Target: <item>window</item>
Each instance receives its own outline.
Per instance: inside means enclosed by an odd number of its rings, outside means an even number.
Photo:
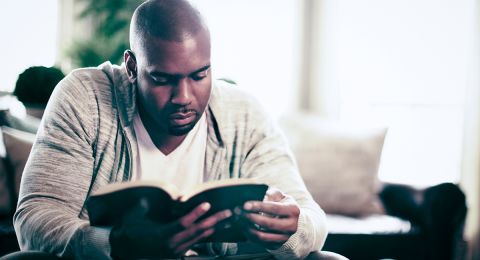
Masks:
[[[293,102],[296,90],[299,59],[300,31],[300,8],[297,0],[225,0],[213,1],[195,0],[192,1],[206,19],[212,35],[212,67],[215,78],[228,78],[237,82],[240,87],[245,89],[258,98],[272,115],[277,116],[294,106]]]
[[[57,48],[57,0],[45,0],[41,1],[31,0],[25,0],[23,1],[4,1],[2,4],[2,14],[0,18],[2,41],[0,41],[0,48],[2,51],[2,62],[1,66],[2,76],[0,80],[0,91],[13,91],[19,74],[31,66],[54,66]]]
[[[434,0],[410,1],[396,0],[392,1],[372,0],[325,0],[321,10],[325,20],[319,30],[324,39],[323,53],[328,53],[327,59],[324,63],[330,65],[328,74],[323,73],[331,84],[325,87],[336,89],[339,101],[338,116],[341,120],[354,121],[363,124],[382,124],[389,127],[380,169],[380,176],[383,180],[419,185],[429,185],[446,181],[457,182],[460,176],[464,105],[468,60],[468,42],[473,21],[470,11],[474,0]]]

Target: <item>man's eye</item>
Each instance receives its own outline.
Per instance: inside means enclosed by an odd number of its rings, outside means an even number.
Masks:
[[[196,81],[199,81],[207,77],[208,75],[208,70],[204,71],[203,71],[193,75],[191,78]]]
[[[167,85],[169,82],[168,78],[160,77],[152,77],[152,79],[155,85]]]

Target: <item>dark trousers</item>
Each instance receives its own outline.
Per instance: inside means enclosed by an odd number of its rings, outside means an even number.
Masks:
[[[37,251],[18,251],[20,252],[15,252],[7,255],[0,258],[0,260],[30,260],[28,259],[37,260],[57,260],[61,259],[54,255],[43,252]],[[335,253],[324,251],[317,251],[312,253],[305,259],[310,260],[346,260],[347,258]],[[199,258],[201,257],[185,257],[184,260],[193,259],[206,259],[204,260],[213,259],[223,259],[216,257],[218,258],[210,257],[212,258],[205,257]],[[262,259],[275,259],[272,257],[263,257]],[[253,259],[246,257],[240,259]],[[224,259],[229,259],[228,257]],[[234,259],[236,257],[231,257]],[[253,257],[259,259],[258,257]]]

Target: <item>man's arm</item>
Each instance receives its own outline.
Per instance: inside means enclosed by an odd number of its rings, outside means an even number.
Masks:
[[[296,220],[297,226],[295,232],[291,235],[291,222],[284,221],[284,234],[288,234],[288,239],[279,247],[271,246],[269,251],[278,259],[297,259],[305,257],[312,251],[321,249],[326,239],[327,233],[324,213],[308,192],[300,176],[292,154],[282,133],[259,107],[254,119],[257,121],[255,129],[251,136],[248,154],[245,161],[242,165],[241,171],[243,176],[259,178],[270,186],[278,189],[285,194],[292,197],[298,206],[299,212],[295,214],[295,205],[281,198],[274,202],[255,203],[257,207],[249,210],[256,211],[263,211],[260,209],[273,208],[269,204],[278,204],[273,210],[279,214],[273,218],[278,218]],[[282,241],[282,237],[271,232],[263,232],[264,244],[268,250],[269,240]],[[281,221],[273,220],[281,225]],[[263,240],[257,236],[256,240]]]
[[[82,73],[83,82],[74,75],[69,75],[56,89],[53,93],[23,175],[18,206],[14,218],[14,223],[21,250],[38,250],[51,253],[68,258],[83,259],[110,259],[111,254],[129,258],[145,258],[174,257],[180,256],[199,240],[212,234],[216,224],[231,215],[231,211],[222,211],[197,222],[209,209],[210,205],[200,205],[189,213],[175,221],[163,224],[149,220],[142,210],[130,209],[130,213],[135,216],[125,218],[116,226],[111,228],[91,227],[83,209],[93,177],[97,173],[97,180],[108,176],[99,175],[97,168],[101,168],[96,161],[111,160],[114,156],[96,151],[98,147],[98,105],[94,102],[101,98],[91,90],[95,87],[87,87],[82,84],[92,84]],[[101,158],[95,161],[94,154],[100,153]],[[108,126],[101,129],[108,132]],[[102,115],[107,115],[103,110]]]
[[[91,182],[94,169],[93,149],[96,136],[95,132],[98,115],[95,105],[95,97],[90,89],[85,86],[75,75],[71,74],[59,83],[51,97],[23,174],[17,210],[14,216],[14,223],[21,250],[39,250],[49,252],[61,256],[76,256],[80,258],[102,258],[108,256],[109,246],[108,241],[109,229],[90,227],[88,221],[79,217]]]

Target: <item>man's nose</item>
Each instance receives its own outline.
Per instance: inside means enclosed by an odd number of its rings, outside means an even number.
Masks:
[[[189,83],[187,78],[183,78],[178,80],[177,86],[175,86],[173,91],[172,94],[171,102],[175,104],[184,106],[190,104],[191,102],[192,95],[191,90],[191,86]]]

